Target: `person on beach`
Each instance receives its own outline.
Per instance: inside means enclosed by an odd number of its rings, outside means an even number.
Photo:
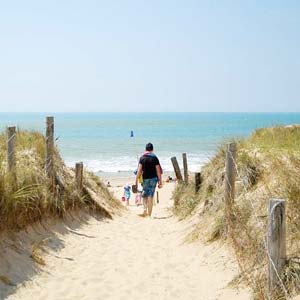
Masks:
[[[127,183],[124,187],[124,195],[123,195],[125,198],[127,206],[129,206],[129,202],[131,194],[131,188],[129,184]]]
[[[141,157],[139,161],[138,170],[136,175],[136,179],[135,184],[138,189],[138,185],[141,175],[142,177],[142,187],[143,189],[142,194],[144,210],[143,214],[140,216],[146,217],[147,215],[151,217],[153,205],[153,199],[155,192],[156,187],[158,183],[158,188],[162,188],[162,169],[160,165],[159,159],[157,157],[153,152],[153,143],[148,143],[145,148],[145,153]]]

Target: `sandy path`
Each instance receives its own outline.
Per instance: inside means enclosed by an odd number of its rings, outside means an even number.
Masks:
[[[33,277],[31,281],[19,287],[14,295],[9,296],[9,300],[28,299],[40,300],[111,299],[195,299],[199,300],[226,299],[230,300],[239,299],[251,299],[247,291],[236,291],[226,287],[237,273],[236,265],[225,250],[219,248],[216,244],[207,246],[199,243],[191,245],[182,244],[185,229],[185,225],[172,217],[169,209],[172,204],[170,198],[173,185],[169,183],[160,193],[161,202],[154,207],[154,215],[152,219],[144,219],[136,215],[142,210],[134,206],[130,207],[129,212],[111,221],[101,221],[91,218],[88,223],[83,225],[77,230],[77,234],[70,234],[63,236],[65,247],[57,253],[53,251],[46,255],[47,265],[41,273]],[[121,190],[116,188],[115,192],[119,196]]]

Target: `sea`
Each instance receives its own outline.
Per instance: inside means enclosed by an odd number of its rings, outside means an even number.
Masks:
[[[55,116],[55,142],[66,164],[73,168],[75,163],[82,161],[86,168],[104,177],[119,177],[131,175],[137,169],[138,159],[144,150],[146,143],[151,142],[154,146],[154,151],[160,160],[163,170],[167,172],[172,170],[171,157],[175,155],[182,166],[182,152],[187,154],[189,171],[193,172],[198,171],[216,152],[222,143],[238,138],[247,137],[257,128],[300,123],[300,113],[204,113],[189,113],[0,113],[0,131],[4,131],[7,126],[16,126],[21,129],[35,130],[45,133],[45,122],[46,116]]]

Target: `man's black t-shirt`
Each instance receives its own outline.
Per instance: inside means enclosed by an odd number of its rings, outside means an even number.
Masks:
[[[148,179],[157,177],[156,168],[156,166],[160,164],[158,158],[155,156],[147,155],[145,155],[141,157],[139,162],[142,166],[143,175],[143,179]]]

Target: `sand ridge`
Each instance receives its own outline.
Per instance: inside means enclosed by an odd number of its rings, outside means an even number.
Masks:
[[[142,212],[142,208],[134,205],[133,200],[127,212],[113,220],[98,220],[92,217],[79,228],[75,229],[75,234],[70,233],[61,237],[64,241],[64,248],[57,252],[50,250],[45,256],[46,265],[41,273],[33,276],[32,280],[19,285],[15,293],[9,296],[9,300],[29,299],[40,300],[58,300],[131,299],[196,299],[201,300],[226,299],[230,300],[245,299],[250,299],[250,293],[245,290],[238,291],[228,288],[228,284],[238,272],[236,264],[225,249],[217,244],[205,245],[200,243],[184,244],[183,240],[186,233],[186,224],[178,221],[173,217],[170,209],[172,205],[171,194],[175,184],[171,183],[165,185],[160,192],[160,203],[155,205],[152,219],[139,217],[138,213]],[[112,187],[116,197],[120,198],[122,194],[122,187]]]

